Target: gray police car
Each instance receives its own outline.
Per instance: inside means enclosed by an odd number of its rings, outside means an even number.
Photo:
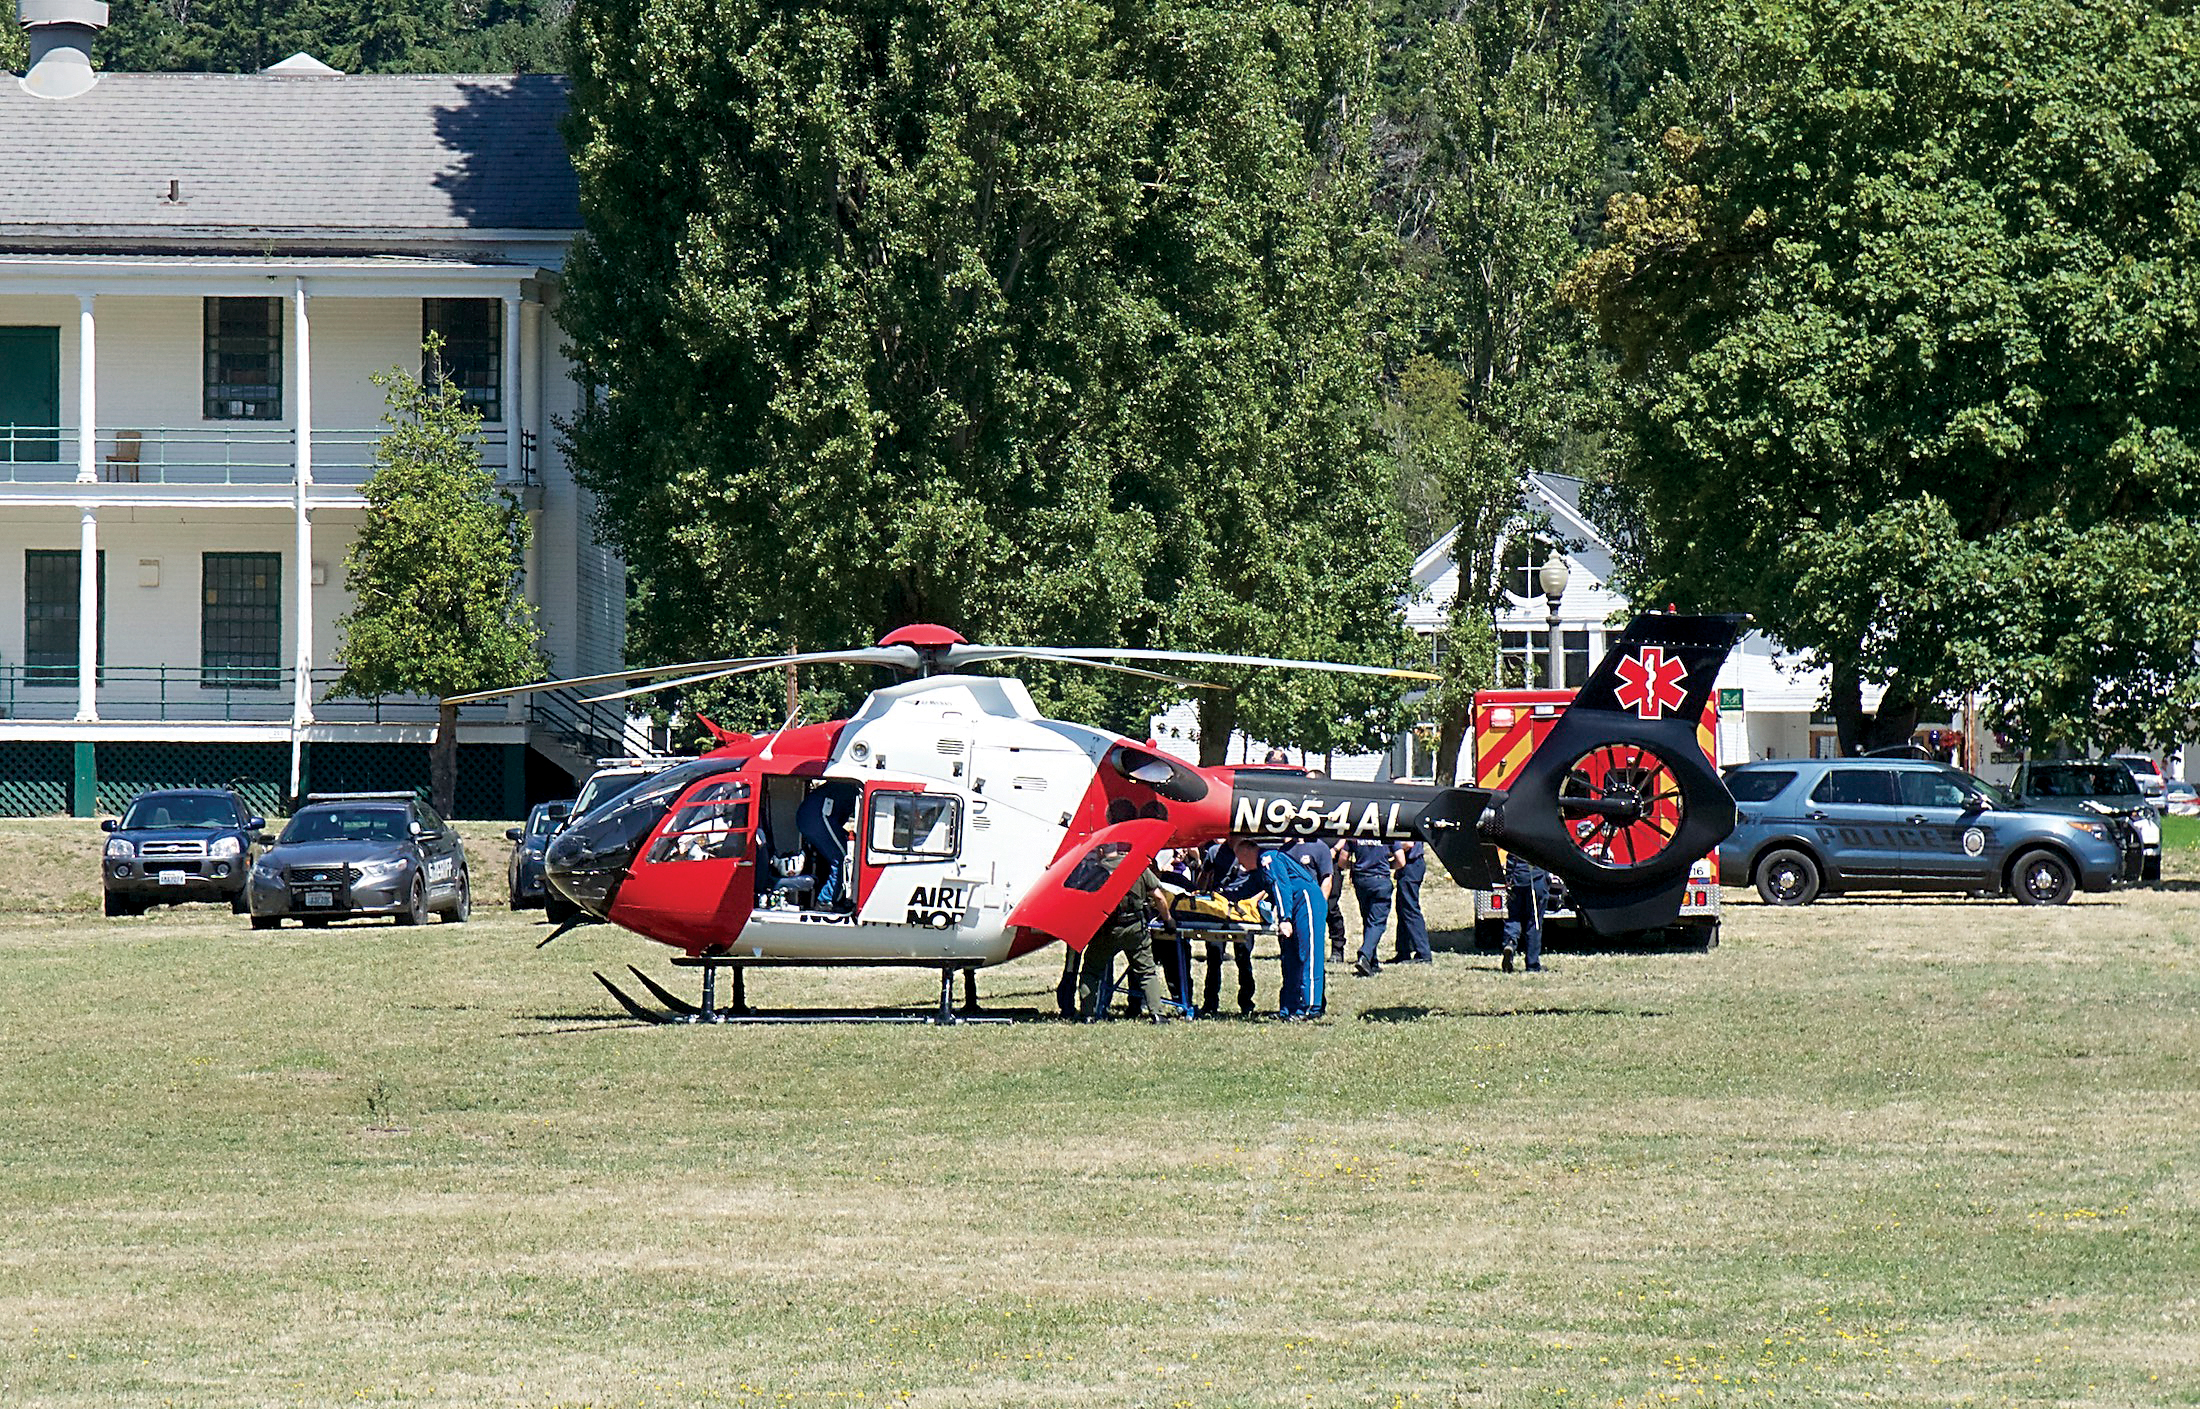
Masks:
[[[432,912],[452,924],[471,917],[471,884],[464,848],[456,832],[411,793],[311,795],[249,874],[246,893],[254,930],[274,929],[287,917],[315,927],[337,919],[388,915],[401,925],[421,925]]]
[[[1737,804],[1737,828],[1719,848],[1721,873],[1730,883],[1753,882],[1767,904],[1805,905],[1825,894],[1872,890],[1934,891],[2009,895],[2025,905],[2064,904],[2078,888],[2097,893],[2140,880],[2143,848],[2128,821],[2116,816],[2084,816],[2024,808],[1999,789],[1961,770],[1933,762],[1891,759],[1825,759],[1758,762],[1731,767],[1723,776]]]

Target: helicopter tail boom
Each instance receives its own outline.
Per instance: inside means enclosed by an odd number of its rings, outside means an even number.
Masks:
[[[1746,619],[1739,616],[1637,615],[1505,790],[1391,782],[1348,782],[1281,769],[1239,768],[1230,778],[1229,836],[1252,839],[1337,838],[1366,841],[1424,841],[1462,887],[1490,890],[1500,880],[1499,846],[1561,877],[1589,924],[1606,935],[1662,927],[1675,918],[1693,865],[1725,839],[1734,826],[1734,802],[1696,740],[1696,729],[1717,676]]]

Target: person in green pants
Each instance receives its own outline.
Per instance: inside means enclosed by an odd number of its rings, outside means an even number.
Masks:
[[[1151,865],[1145,868],[1082,954],[1078,984],[1078,1010],[1086,1022],[1096,1022],[1117,953],[1128,960],[1128,982],[1144,997],[1145,1010],[1155,1022],[1164,1021],[1178,1010],[1169,1000],[1155,962],[1153,942],[1147,923],[1148,914],[1157,914],[1172,937],[1177,933],[1170,902],[1170,894]]]

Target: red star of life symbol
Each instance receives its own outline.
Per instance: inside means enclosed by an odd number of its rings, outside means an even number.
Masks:
[[[1687,672],[1682,661],[1666,655],[1661,647],[1647,646],[1619,662],[1617,669],[1621,682],[1615,693],[1621,708],[1634,710],[1643,720],[1656,720],[1679,708],[1686,696],[1681,683]]]

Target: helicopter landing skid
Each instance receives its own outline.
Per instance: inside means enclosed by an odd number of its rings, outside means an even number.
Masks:
[[[941,977],[938,1009],[927,1012],[755,1011],[746,1002],[745,970],[754,962],[707,956],[675,958],[674,964],[702,969],[701,1004],[690,1004],[630,964],[629,972],[664,1007],[655,1009],[633,998],[598,971],[594,976],[629,1015],[646,1024],[663,1025],[875,1023],[953,1025],[1012,1022],[1010,1016],[985,1013],[978,1005],[975,979],[976,965],[964,962],[937,965]],[[715,979],[720,967],[733,971],[733,1003],[721,1009],[715,1002]],[[964,1004],[958,1009],[953,1002],[954,976],[959,972],[964,978]],[[828,962],[803,967],[838,966]]]

